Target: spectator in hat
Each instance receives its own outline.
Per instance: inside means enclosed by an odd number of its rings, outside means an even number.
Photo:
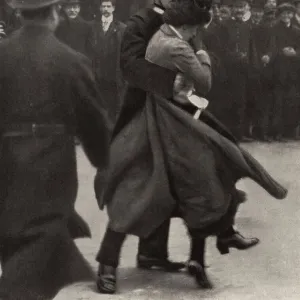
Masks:
[[[255,138],[261,141],[267,142],[271,141],[269,130],[270,124],[271,110],[273,103],[273,95],[272,91],[273,87],[271,74],[272,73],[269,65],[265,64],[262,58],[268,52],[274,24],[276,10],[272,5],[268,4],[264,6],[264,14],[261,23],[252,29],[252,40],[254,52],[251,61],[255,74],[255,84],[254,88],[255,92],[255,112],[253,120],[253,134]]]
[[[226,107],[219,111],[217,107],[213,110],[217,117],[221,119],[233,132],[237,136],[239,140],[250,141],[250,136],[249,129],[246,125],[245,113],[247,101],[246,92],[249,64],[249,55],[251,32],[250,22],[246,21],[244,17],[248,6],[248,2],[243,0],[238,0],[234,2],[233,15],[234,18],[226,22],[221,26],[216,34],[221,38],[220,44],[222,45],[220,56],[227,71],[226,91],[229,95],[226,98]]]
[[[80,15],[81,5],[80,0],[65,0],[62,4],[62,10],[61,19],[62,19],[60,24],[56,31],[56,35],[60,40],[73,49],[83,54],[87,55],[87,42],[90,30],[91,30],[91,25],[83,19]]]
[[[270,5],[270,7],[276,8],[277,6],[277,0],[267,0],[266,3],[266,5]]]
[[[271,128],[270,128],[272,136],[275,140],[284,141],[288,138],[294,138],[299,116],[299,81],[298,72],[299,68],[300,34],[299,30],[292,26],[292,22],[295,12],[295,7],[288,3],[284,3],[278,6],[276,14],[279,22],[273,27],[269,53],[263,56],[263,62],[266,64],[271,63],[274,85],[274,100],[273,111],[271,117]]]
[[[260,24],[262,20],[264,12],[263,8],[261,6],[257,5],[254,6],[253,5],[251,10],[252,14],[252,22],[254,26],[256,26]]]

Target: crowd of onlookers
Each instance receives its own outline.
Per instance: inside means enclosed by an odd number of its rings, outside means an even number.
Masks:
[[[298,139],[298,130],[300,111],[300,15],[300,1],[277,3],[273,0],[269,0],[265,3],[250,3],[246,0],[237,0],[231,3],[215,3],[213,10],[214,18],[203,37],[204,43],[214,60],[214,78],[213,87],[208,97],[210,101],[209,109],[220,119],[243,141],[250,141],[254,139],[265,141],[285,141],[289,139]]]
[[[206,48],[212,57],[213,65],[213,88],[207,97],[210,103],[208,109],[219,119],[228,126],[237,137],[243,141],[260,140],[264,141],[298,139],[300,105],[300,0],[278,3],[274,0],[257,0],[253,3],[246,0],[213,0],[213,20],[205,32],[200,32],[194,43],[200,43]],[[108,99],[112,118],[116,117],[126,84],[122,77],[119,64],[119,56],[122,37],[126,25],[115,19],[114,14],[116,6],[116,0],[99,0],[98,9],[94,10],[93,21],[86,21],[81,15],[83,2],[79,0],[65,0],[62,4],[62,21],[56,33],[58,38],[72,48],[86,55],[92,60],[94,69],[100,81],[100,87],[104,97]],[[17,11],[10,14],[9,20],[4,23],[0,23],[0,38],[10,34],[21,26]]]

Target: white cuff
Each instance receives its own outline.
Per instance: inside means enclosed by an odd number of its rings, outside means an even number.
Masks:
[[[205,50],[201,49],[197,51],[196,54],[198,55],[203,54],[207,54],[207,52]]]

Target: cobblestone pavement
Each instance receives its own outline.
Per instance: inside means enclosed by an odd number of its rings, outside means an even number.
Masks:
[[[198,290],[192,278],[183,272],[178,274],[168,274],[157,271],[142,271],[135,268],[135,258],[137,250],[137,238],[129,237],[126,241],[122,254],[121,266],[119,272],[119,293],[112,296],[100,295],[96,293],[94,282],[82,283],[68,287],[61,291],[54,300],[81,300],[112,299],[116,300],[125,299],[144,300],[148,299],[179,300],[205,299],[224,300],[271,300],[300,299],[300,241],[299,237],[300,219],[300,147],[300,143],[275,144],[266,144],[252,143],[245,146],[273,175],[289,189],[289,195],[287,199],[280,201],[272,198],[253,182],[243,181],[238,184],[249,193],[249,200],[241,207],[237,220],[238,229],[247,236],[258,236],[262,242],[256,247],[247,251],[232,250],[230,254],[222,256],[216,251],[214,238],[209,239],[207,250],[207,262],[209,266],[207,271],[215,285],[214,289],[210,291]],[[104,212],[99,212],[93,193],[93,178],[95,171],[89,164],[79,147],[78,152],[78,165],[80,185],[77,203],[77,209],[89,223],[92,229],[93,236],[92,240],[81,240],[77,242],[79,247],[96,271],[97,265],[94,259],[104,232],[107,218]],[[180,220],[176,219],[172,222],[169,250],[171,259],[183,261],[188,258],[189,242],[185,229]]]

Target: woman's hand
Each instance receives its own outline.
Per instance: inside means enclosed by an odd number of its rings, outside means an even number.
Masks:
[[[188,84],[182,73],[178,73],[175,79],[173,90],[173,100],[181,104],[186,104],[190,103],[188,99],[188,95],[190,95],[192,91],[193,87],[193,85],[189,83]]]
[[[295,56],[296,54],[296,52],[294,48],[290,47],[287,47],[283,49],[283,51],[284,55],[289,56]]]

